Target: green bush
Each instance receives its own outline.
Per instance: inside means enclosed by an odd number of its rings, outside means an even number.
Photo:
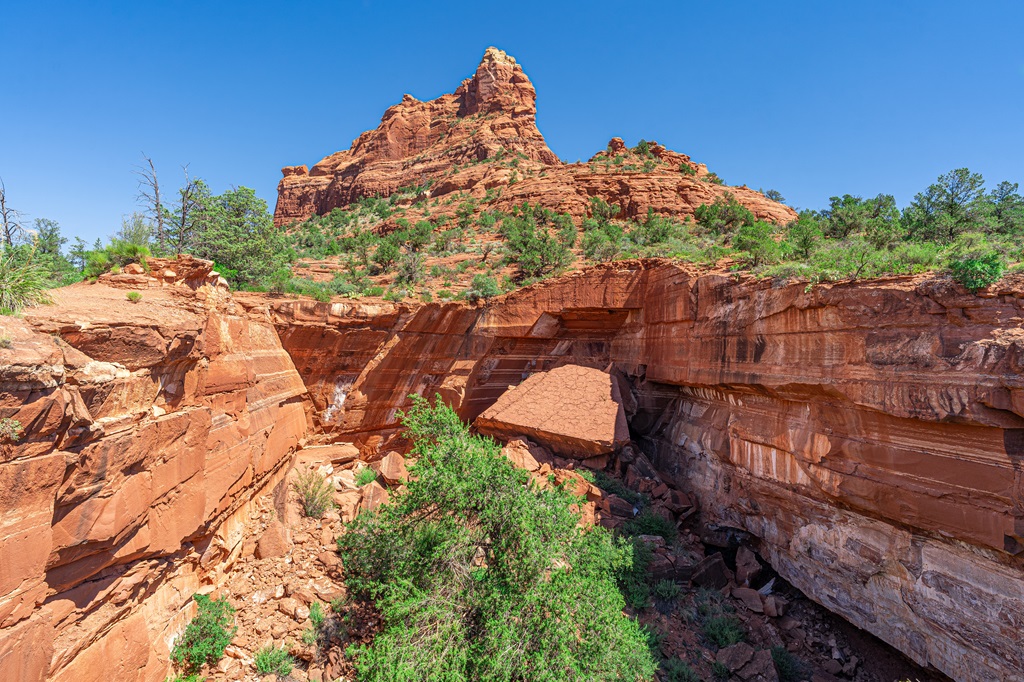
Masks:
[[[357,486],[361,487],[370,483],[377,479],[377,474],[373,469],[365,468],[358,472],[358,473],[355,477],[355,481]]]
[[[568,214],[559,214],[543,208],[525,203],[520,207],[515,208],[513,214],[504,218],[500,230],[501,236],[506,240],[505,261],[518,267],[520,278],[537,278],[569,265],[573,258],[571,250],[576,240],[576,228]]]
[[[733,247],[747,255],[752,266],[756,268],[761,265],[776,262],[780,256],[780,248],[774,237],[774,224],[758,221],[752,224],[740,226],[732,241]]]
[[[222,658],[225,650],[238,630],[232,623],[235,610],[225,597],[215,600],[210,599],[209,595],[197,594],[193,596],[199,612],[189,623],[181,638],[176,642],[171,654],[171,660],[187,674],[194,674],[199,672],[203,665],[212,665]]]
[[[126,294],[126,297],[129,302],[136,303],[140,302],[144,296],[139,292],[131,291]]]
[[[310,606],[309,619],[315,629],[319,630],[322,626],[326,618],[322,605],[318,602],[313,602]]]
[[[993,250],[985,252],[973,252],[953,258],[950,262],[950,268],[954,280],[968,289],[975,291],[985,288],[998,281],[1003,275],[1005,268],[1004,260],[1001,254]]]
[[[278,648],[269,645],[260,649],[255,656],[254,661],[257,672],[263,675],[271,674],[275,674],[280,677],[289,675],[294,667],[294,661],[287,651],[284,647]]]
[[[634,505],[638,505],[647,501],[647,497],[640,493],[627,488],[622,481],[602,471],[599,470],[594,472],[594,481],[596,485],[604,491],[622,498]]]
[[[740,621],[734,615],[717,615],[709,618],[703,623],[702,632],[709,642],[720,648],[726,647],[743,641],[745,637]]]
[[[731,672],[727,666],[720,662],[716,661],[712,664],[711,673],[716,680],[728,680],[731,676]]]
[[[475,274],[470,286],[466,291],[466,298],[472,302],[489,299],[499,295],[502,293],[497,281],[491,276],[483,274]]]
[[[14,251],[6,253],[0,252],[0,315],[11,315],[30,305],[49,303],[50,299],[47,290],[49,283],[46,270],[32,260],[31,254],[26,258],[18,258]]]
[[[616,574],[616,579],[627,605],[634,609],[641,610],[647,607],[651,594],[651,586],[647,570],[653,558],[653,550],[645,543],[638,540],[631,540],[628,546],[631,554],[631,561],[619,568]]]
[[[653,593],[656,599],[668,602],[673,602],[679,599],[682,593],[682,589],[676,582],[669,580],[661,580],[654,584]]]
[[[334,507],[333,496],[333,487],[325,477],[313,468],[304,468],[297,473],[293,488],[299,497],[305,516],[317,519],[321,518],[325,512]]]
[[[689,664],[678,658],[665,659],[661,664],[660,669],[662,673],[661,678],[664,682],[701,682],[699,675],[695,672]]]
[[[0,418],[0,440],[8,440],[12,442],[16,442],[21,439],[22,427],[20,421],[8,417]]]
[[[783,646],[772,646],[771,653],[780,682],[797,682],[805,677],[805,672],[804,665]]]
[[[359,680],[366,682],[401,680],[631,680],[652,678],[655,667],[638,624],[622,614],[624,603],[614,581],[614,572],[630,563],[629,548],[601,527],[582,528],[574,506],[579,500],[560,488],[540,489],[530,483],[529,475],[511,464],[492,440],[470,434],[453,410],[439,403],[431,408],[423,398],[413,397],[413,408],[402,417],[416,456],[407,490],[373,512],[362,512],[338,540],[350,594],[371,602],[380,615],[381,629],[369,645],[352,649]]]
[[[674,524],[649,508],[645,508],[636,516],[623,524],[623,531],[631,535],[650,535],[661,536],[670,544],[674,542],[677,536],[677,531]]]
[[[731,193],[726,192],[711,204],[701,204],[694,210],[694,217],[698,225],[704,232],[715,235],[730,234],[735,232],[744,225],[752,225],[755,221],[755,217],[750,211],[737,201]]]

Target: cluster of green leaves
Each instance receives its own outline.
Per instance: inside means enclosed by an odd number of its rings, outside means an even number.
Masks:
[[[622,614],[624,602],[613,575],[632,561],[628,545],[615,540],[605,529],[580,527],[577,498],[561,488],[541,489],[531,484],[527,473],[512,466],[492,440],[472,435],[454,412],[439,402],[433,407],[418,397],[403,419],[419,460],[410,468],[409,488],[375,511],[360,514],[338,541],[349,588],[354,596],[371,601],[380,613],[382,628],[370,645],[353,651],[360,681],[408,680],[649,680],[655,667],[638,624]]]
[[[703,588],[699,588],[694,597],[694,611],[693,618],[701,627],[704,637],[711,645],[721,648],[743,641],[746,636],[741,622],[735,615],[731,604],[727,602],[720,592]]]
[[[677,532],[674,524],[656,512],[650,507],[646,507],[638,514],[624,524],[623,531],[631,535],[651,535],[663,537],[669,545],[676,540]]]
[[[275,674],[280,677],[288,676],[294,668],[294,660],[290,655],[284,646],[278,648],[271,645],[267,645],[260,649],[256,654],[254,658],[254,664],[257,671],[262,675]]]
[[[474,276],[470,286],[465,293],[467,300],[474,302],[480,300],[486,300],[492,298],[501,294],[502,292],[496,280],[491,276],[481,273]]]
[[[7,440],[11,442],[17,442],[21,436],[23,428],[21,422],[15,419],[6,417],[0,418],[0,440]]]
[[[235,609],[231,606],[226,597],[214,600],[207,595],[197,594],[193,598],[197,606],[197,615],[189,623],[181,638],[176,642],[171,654],[171,660],[187,674],[191,675],[199,672],[203,665],[214,664],[222,658],[225,650],[237,631],[237,627],[233,626],[233,616]]]
[[[572,250],[577,238],[576,227],[570,216],[524,202],[521,206],[513,207],[512,213],[503,217],[499,231],[506,243],[505,261],[517,268],[521,279],[532,279],[539,278],[568,266],[573,260]]]
[[[299,469],[293,484],[293,489],[299,497],[305,516],[316,519],[321,518],[325,512],[334,507],[333,496],[333,487],[324,475],[312,467]]]
[[[34,249],[23,247],[0,249],[0,315],[12,315],[29,305],[48,303],[50,299],[47,290],[53,285],[45,266],[37,259]]]

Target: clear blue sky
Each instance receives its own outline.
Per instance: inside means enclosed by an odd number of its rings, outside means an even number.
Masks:
[[[777,189],[796,207],[821,207],[833,193],[893,193],[901,205],[946,170],[964,165],[984,174],[990,186],[1005,178],[1024,185],[1024,1],[1014,0],[966,3],[942,0],[759,2],[435,2],[17,2],[5,0],[0,18],[0,53],[4,65],[0,87],[0,169],[11,203],[31,217],[55,218],[72,235],[107,237],[135,207],[136,181],[131,171],[143,150],[154,158],[166,188],[176,184],[183,163],[219,192],[234,184],[253,187],[273,208],[280,166],[314,162],[348,145],[406,92],[424,100],[452,90],[473,72],[486,46],[495,45],[518,58],[538,90],[539,127],[553,150],[566,161],[588,158],[614,136],[653,139],[706,163],[729,183]]]

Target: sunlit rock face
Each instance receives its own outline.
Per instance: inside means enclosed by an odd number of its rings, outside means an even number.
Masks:
[[[500,50],[489,47],[474,74],[453,92],[425,102],[408,95],[385,112],[378,128],[362,133],[347,150],[332,153],[311,167],[296,165],[283,167],[275,210],[275,224],[282,226],[343,207],[364,197],[387,196],[402,188],[432,184],[418,199],[442,199],[461,193],[466,197],[480,200],[500,190],[500,196],[490,199],[486,208],[508,210],[525,202],[572,214],[577,220],[589,214],[591,196],[619,206],[623,217],[643,218],[649,209],[662,216],[686,217],[702,204],[710,204],[728,192],[760,219],[784,223],[796,218],[796,211],[747,187],[729,187],[711,182],[707,167],[653,142],[649,147],[650,168],[643,172],[625,169],[625,164],[606,166],[603,162],[628,151],[621,138],[615,138],[587,163],[563,163],[549,148],[537,126],[536,90],[518,62]]]
[[[157,274],[121,285],[144,289],[141,302],[130,303],[118,283],[77,285],[55,292],[56,304],[27,310],[24,319],[0,317],[0,326],[11,347],[0,350],[0,414],[22,426],[20,438],[0,443],[0,680],[163,680],[168,674],[168,644],[193,614],[184,606],[194,592],[213,588],[237,556],[250,501],[281,481],[286,466],[307,429],[301,398],[306,391],[272,325],[245,315],[211,273],[212,263],[187,261],[177,269],[151,268]]]
[[[1020,635],[1024,608],[1024,514],[1022,471],[1024,282],[1010,278],[986,298],[968,294],[946,279],[923,276],[810,287],[699,273],[660,261],[628,261],[591,269],[528,287],[484,306],[327,304],[274,300],[252,295],[240,299],[254,315],[270,316],[308,387],[318,415],[326,413],[339,380],[348,387],[342,412],[330,426],[366,450],[382,450],[394,436],[409,394],[440,395],[469,420],[479,416],[512,386],[537,373],[572,364],[596,368],[622,380],[621,400],[633,435],[662,472],[694,495],[707,522],[749,533],[779,573],[816,600],[913,657],[960,680],[1014,678],[1024,666]]]

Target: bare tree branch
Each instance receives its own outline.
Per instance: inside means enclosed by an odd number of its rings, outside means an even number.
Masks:
[[[166,235],[164,227],[164,210],[161,202],[159,182],[153,161],[143,151],[142,155],[146,165],[140,166],[132,172],[139,177],[138,185],[139,191],[137,198],[145,207],[145,214],[151,217],[156,228],[156,240],[158,248],[162,251],[166,244]]]
[[[9,206],[7,202],[6,191],[2,178],[0,178],[0,221],[2,221],[0,238],[7,247],[12,247],[18,239],[25,236],[26,231],[21,222],[23,216],[22,212]]]

